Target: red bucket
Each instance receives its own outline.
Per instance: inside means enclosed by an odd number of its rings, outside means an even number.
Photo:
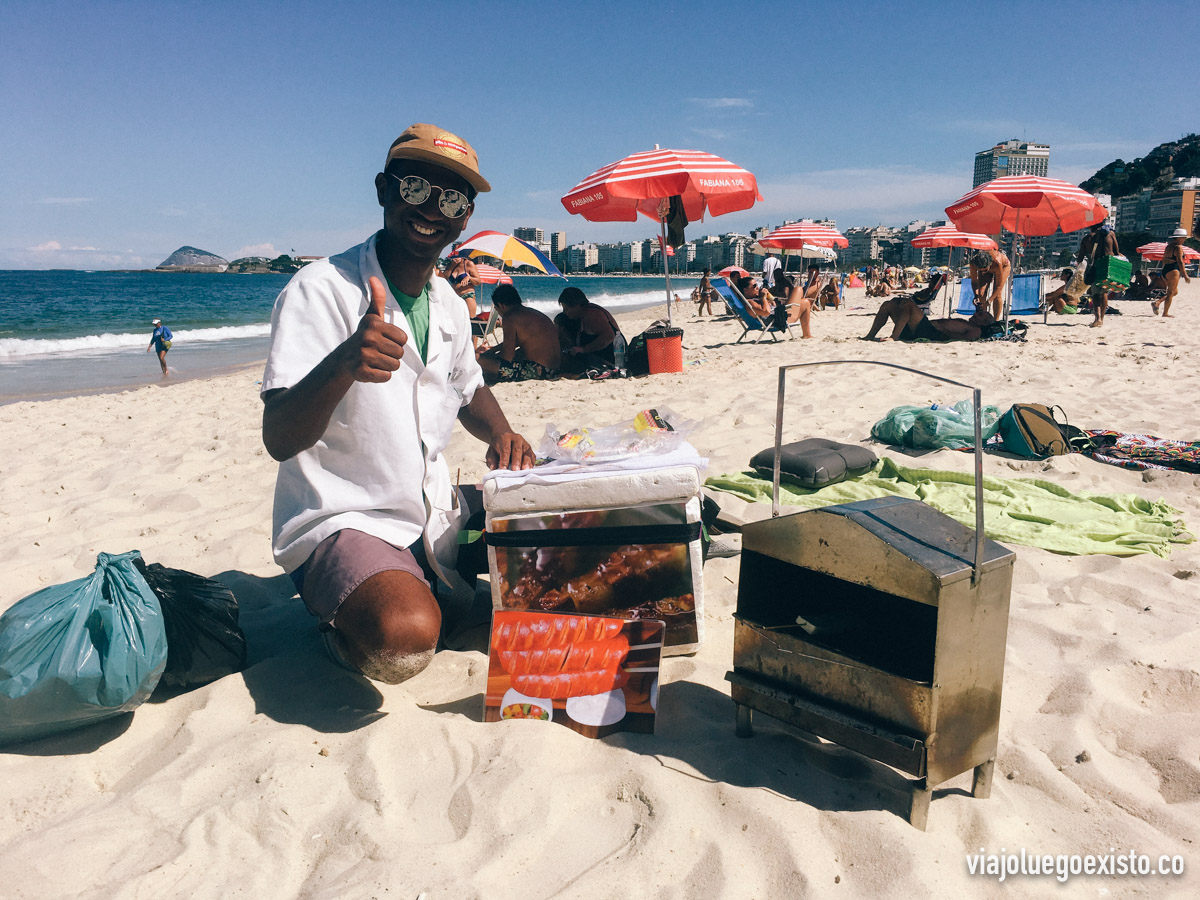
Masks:
[[[682,354],[682,340],[683,330],[678,327],[645,331],[647,354],[650,374],[659,374],[682,373],[683,369]]]

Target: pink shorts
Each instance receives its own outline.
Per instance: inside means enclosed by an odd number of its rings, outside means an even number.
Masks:
[[[435,577],[426,564],[423,543],[418,540],[410,549],[399,548],[381,539],[353,529],[344,529],[325,539],[299,568],[290,575],[308,611],[318,618],[320,630],[332,630],[338,610],[349,594],[370,577],[384,571],[406,571],[419,579],[429,588]]]

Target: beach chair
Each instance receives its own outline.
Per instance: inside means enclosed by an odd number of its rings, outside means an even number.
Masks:
[[[759,342],[763,336],[769,334],[774,341],[778,341],[780,329],[774,327],[769,318],[760,317],[751,312],[737,288],[723,278],[714,278],[709,282],[729,309],[733,310],[743,328],[743,332],[736,342],[740,343],[749,334],[756,333],[755,343]],[[795,339],[789,325],[784,330],[790,339]]]
[[[906,298],[913,300],[924,312],[928,313],[933,302],[949,277],[947,273],[938,273],[926,287],[913,293],[899,293],[893,296],[897,299]]]
[[[1026,273],[1012,276],[1012,298],[1009,313],[1010,317],[1017,316],[1029,316],[1046,312],[1044,302],[1044,281],[1041,273]],[[1044,324],[1046,319],[1044,314]]]
[[[499,314],[498,316],[493,308],[488,314],[487,319],[482,321],[479,317],[471,319],[472,336],[481,339],[484,344],[495,343],[500,343],[495,334],[499,319]]]
[[[969,277],[963,277],[959,283],[959,292],[957,301],[953,310],[954,313],[969,316],[973,315],[976,309],[975,304],[975,297],[972,283]]]

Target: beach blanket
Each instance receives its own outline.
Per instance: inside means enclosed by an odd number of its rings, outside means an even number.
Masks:
[[[984,478],[985,527],[987,536],[998,541],[1035,547],[1067,555],[1100,554],[1130,556],[1149,553],[1166,558],[1175,545],[1191,543],[1195,538],[1186,528],[1180,511],[1160,500],[1154,502],[1135,494],[1075,494],[1052,482],[1035,478]],[[810,508],[888,496],[900,496],[921,500],[969,527],[974,527],[974,478],[972,474],[930,469],[906,468],[884,457],[869,474],[814,490],[780,484],[780,504]],[[724,491],[754,502],[771,502],[772,482],[748,471],[708,478],[704,485],[711,490]]]
[[[1124,433],[1115,431],[1090,430],[1086,432],[1096,443],[1092,449],[1083,451],[1088,456],[1098,461],[1136,470],[1155,469],[1200,473],[1200,441],[1183,441],[1164,439],[1149,435]]]

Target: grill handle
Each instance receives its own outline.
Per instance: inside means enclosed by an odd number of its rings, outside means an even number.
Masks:
[[[779,499],[783,416],[785,396],[786,375],[790,370],[818,366],[851,364],[883,366],[923,376],[972,391],[974,408],[975,512],[975,549],[972,578],[972,584],[978,584],[981,576],[985,537],[984,529],[983,486],[983,454],[981,416],[981,389],[924,371],[889,363],[869,360],[827,360],[779,366],[778,391],[775,427],[772,503],[772,517],[779,517]]]

